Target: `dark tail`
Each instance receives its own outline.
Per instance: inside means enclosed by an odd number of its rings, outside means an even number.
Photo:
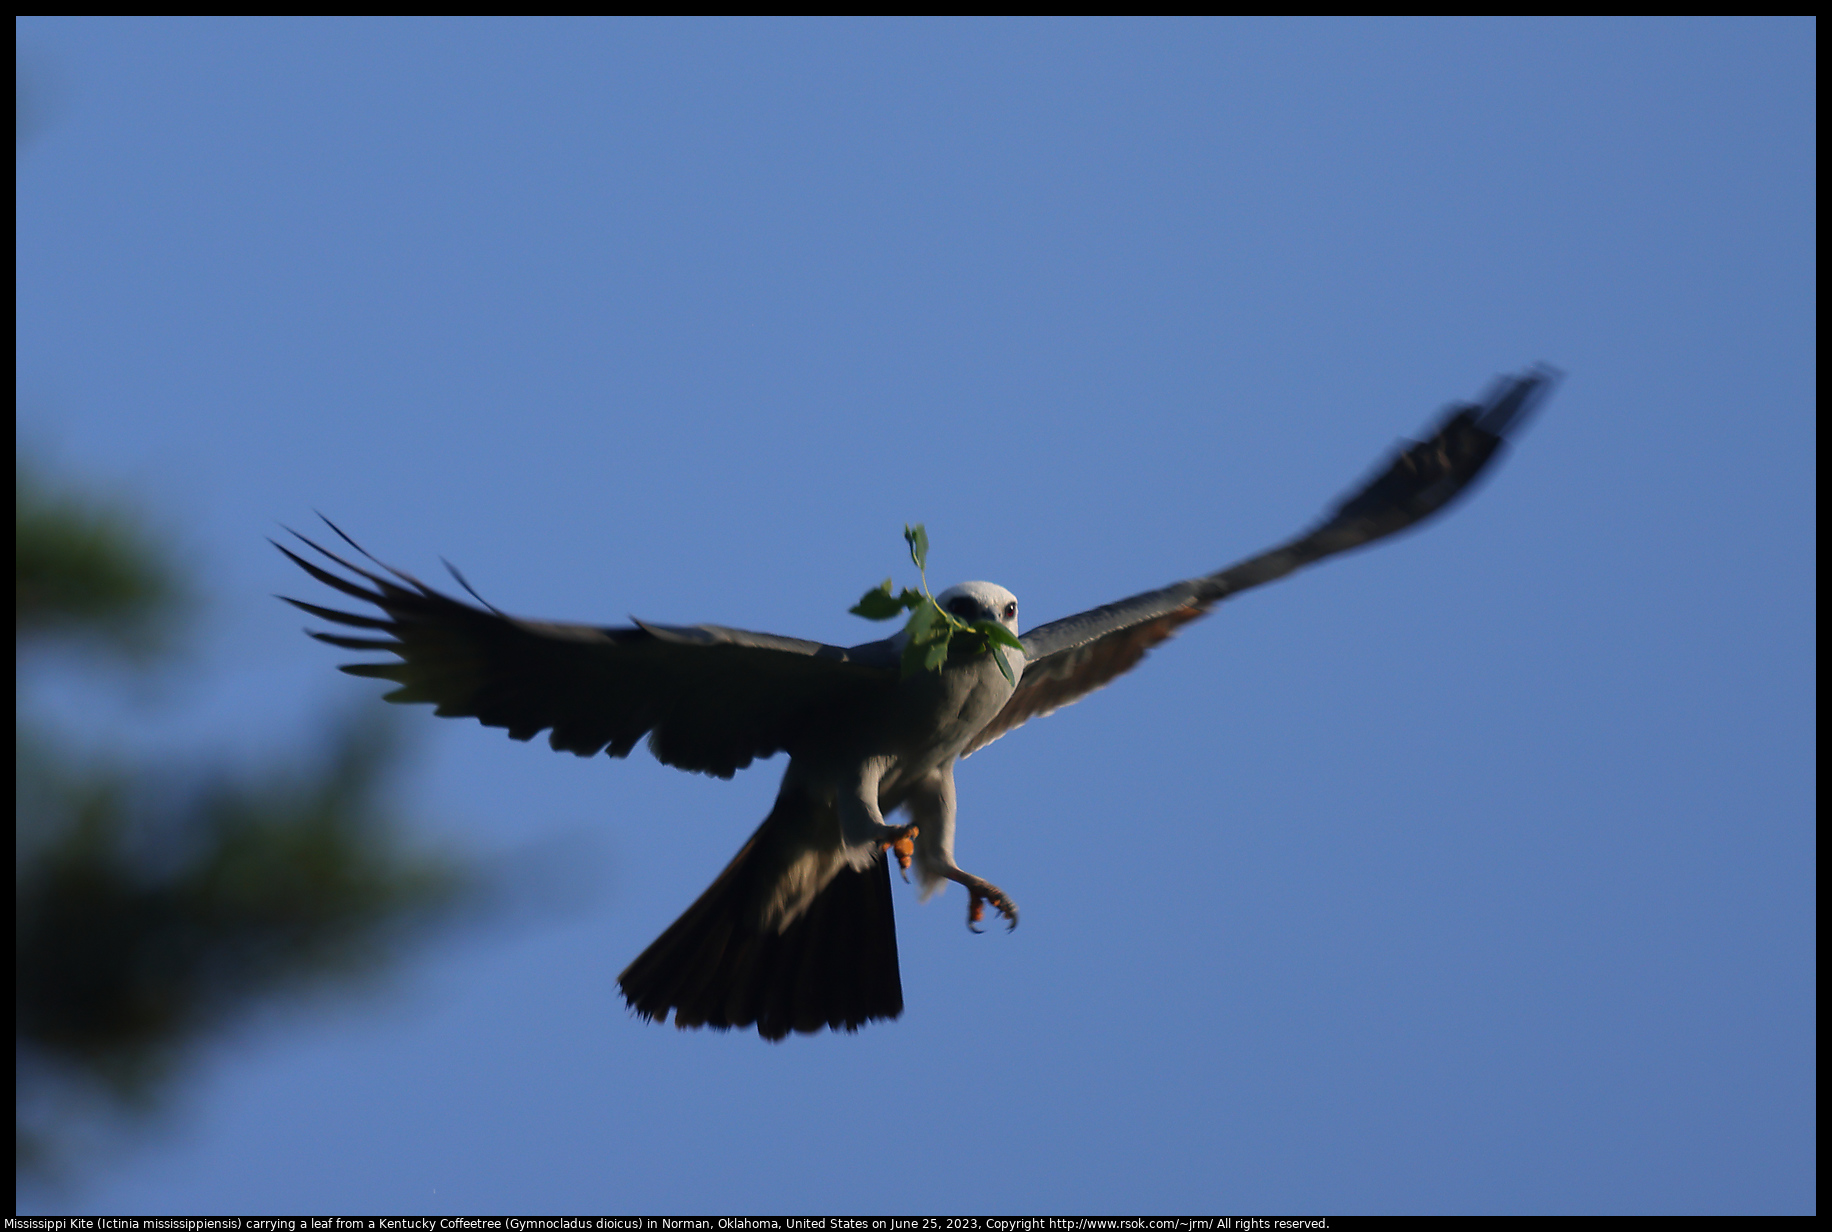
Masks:
[[[618,977],[628,1004],[645,1018],[663,1022],[673,1010],[676,1026],[724,1029],[754,1025],[764,1039],[781,1040],[792,1030],[811,1034],[825,1027],[853,1031],[869,1021],[896,1018],[903,1008],[888,860],[881,859],[863,872],[844,867],[803,912],[779,932],[759,924],[755,904],[766,898],[782,862],[771,858],[773,842],[792,828],[792,815],[814,806],[787,786],[768,817],[703,895]]]

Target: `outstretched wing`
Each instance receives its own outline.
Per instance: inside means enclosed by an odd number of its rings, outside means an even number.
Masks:
[[[353,576],[341,576],[276,543],[280,550],[320,582],[380,610],[375,617],[285,599],[314,616],[370,634],[311,632],[316,639],[348,649],[391,653],[398,662],[346,664],[344,672],[396,682],[385,701],[433,704],[441,717],[473,717],[522,741],[551,728],[551,747],[589,757],[602,750],[623,758],[646,732],[656,759],[679,768],[727,777],[757,758],[796,748],[801,739],[896,684],[896,655],[871,653],[882,644],[848,650],[813,642],[710,626],[674,627],[646,624],[611,628],[521,620],[453,598],[385,565],[372,572],[299,535],[300,541]],[[353,549],[363,550],[332,526]]]
[[[1536,367],[1522,376],[1498,378],[1481,403],[1451,406],[1428,439],[1403,448],[1369,480],[1342,500],[1318,526],[1295,539],[1219,572],[1190,579],[1041,626],[1022,635],[1028,661],[1016,693],[968,747],[969,754],[1026,721],[1074,702],[1134,667],[1150,649],[1230,595],[1273,581],[1326,557],[1374,542],[1424,521],[1463,494],[1500,452],[1508,434],[1541,405],[1559,376],[1550,368]]]

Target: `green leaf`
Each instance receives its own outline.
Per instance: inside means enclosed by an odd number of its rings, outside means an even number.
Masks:
[[[907,679],[924,669],[924,663],[927,653],[927,648],[913,639],[905,643],[901,659],[901,677]]]
[[[902,674],[906,678],[921,670],[942,670],[956,636],[962,636],[957,648],[967,653],[984,653],[990,644],[985,637],[973,634],[965,623],[940,608],[927,590],[926,565],[929,541],[923,524],[906,525],[903,533],[913,561],[923,574],[920,590],[905,588],[892,597],[890,579],[865,594],[851,612],[870,619],[888,619],[906,607],[912,613],[904,628],[905,643],[901,658]]]
[[[905,604],[900,597],[891,595],[892,579],[887,578],[880,586],[866,592],[857,604],[849,609],[850,613],[871,620],[888,620],[898,615],[904,610]]]
[[[993,621],[982,620],[974,623],[971,627],[976,631],[985,635],[991,643],[1007,646],[1019,650],[1024,650],[1022,641],[1001,624]]]
[[[923,602],[915,609],[906,626],[911,644],[916,644],[928,641],[936,624],[936,618],[942,614],[937,606],[931,602]],[[944,621],[941,626],[944,631],[947,627]]]
[[[912,527],[906,524],[904,536],[910,549],[912,559],[919,570],[926,571],[926,559],[929,548],[929,542],[924,525],[919,523]]]
[[[1005,656],[993,648],[992,657],[1009,684],[1015,689],[1017,685],[1017,681]]]

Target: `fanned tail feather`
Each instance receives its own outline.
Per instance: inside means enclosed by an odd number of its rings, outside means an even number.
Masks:
[[[810,1033],[826,1028],[854,1031],[869,1021],[899,1017],[903,1004],[888,861],[881,859],[862,871],[843,867],[802,912],[779,931],[762,922],[756,905],[768,898],[780,863],[770,858],[773,837],[802,828],[802,812],[816,806],[795,790],[785,790],[762,825],[701,897],[621,974],[618,981],[629,1005],[644,1018],[664,1022],[672,1010],[677,1027],[755,1028],[764,1039],[781,1040],[791,1031]]]

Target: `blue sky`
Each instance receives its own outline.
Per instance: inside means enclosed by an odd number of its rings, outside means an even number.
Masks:
[[[499,607],[546,618],[724,623],[850,643],[876,635],[845,608],[903,561],[902,524],[927,522],[935,582],[990,577],[1017,592],[1030,625],[1227,563],[1303,526],[1395,440],[1498,374],[1544,359],[1569,378],[1497,477],[1441,524],[1229,603],[1112,687],[965,762],[959,856],[1022,905],[1017,933],[969,936],[958,890],[926,905],[897,890],[907,1011],[897,1024],[779,1044],[644,1025],[622,1009],[614,977],[709,881],[768,808],[780,762],[720,783],[632,760],[583,762],[419,712],[398,801],[423,836],[517,868],[566,871],[524,911],[445,939],[379,985],[279,1008],[210,1045],[168,1116],[112,1146],[77,1190],[21,1203],[96,1211],[1805,1212],[1815,1209],[1815,25],[1811,22],[217,22],[32,19],[16,24],[22,69],[44,117],[17,164],[18,440],[56,468],[143,505],[200,579],[206,620],[183,668],[149,693],[62,703],[84,739],[139,751],[299,756],[328,716],[380,703],[270,595],[310,590],[263,538],[325,510],[386,561],[430,575],[447,556]]]

